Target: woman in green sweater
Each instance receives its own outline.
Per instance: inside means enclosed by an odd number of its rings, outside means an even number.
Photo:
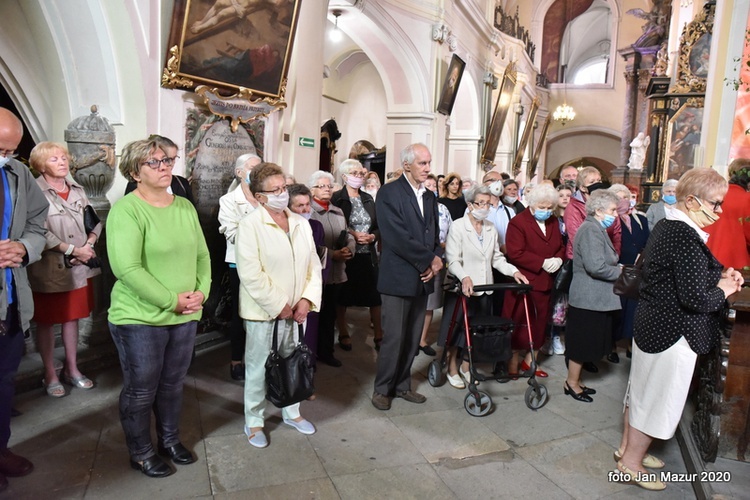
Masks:
[[[133,141],[123,148],[120,170],[127,179],[136,181],[137,187],[113,206],[107,221],[107,248],[113,273],[118,280],[113,287],[109,312],[109,328],[118,352],[123,374],[123,388],[120,395],[120,416],[130,456],[131,467],[151,477],[166,477],[174,471],[157,455],[152,445],[150,431],[152,406],[155,412],[159,454],[169,457],[176,464],[189,464],[195,461],[193,454],[180,443],[178,427],[184,381],[191,359],[198,320],[210,286],[210,264],[208,251],[195,209],[187,200],[168,193],[174,161],[154,140]]]

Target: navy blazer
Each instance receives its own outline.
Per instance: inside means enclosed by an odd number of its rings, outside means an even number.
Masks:
[[[434,289],[433,280],[423,284],[419,275],[430,266],[439,249],[438,215],[436,198],[432,192],[427,190],[422,194],[424,213],[420,213],[419,207],[414,191],[404,174],[400,178],[381,187],[376,198],[376,210],[382,245],[382,249],[378,282],[378,291],[383,294],[405,297],[412,297],[431,294]]]

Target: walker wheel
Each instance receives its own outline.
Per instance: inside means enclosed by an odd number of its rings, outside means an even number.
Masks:
[[[437,360],[433,360],[429,365],[428,372],[428,380],[431,386],[436,387],[441,386],[445,383],[444,374],[442,370],[441,362]]]
[[[471,392],[465,396],[464,405],[466,410],[471,416],[479,417],[487,415],[492,410],[492,402],[491,398],[488,394],[478,390],[475,394]]]
[[[548,392],[546,386],[542,384],[530,384],[525,393],[525,402],[527,407],[535,411],[544,406],[548,400]]]

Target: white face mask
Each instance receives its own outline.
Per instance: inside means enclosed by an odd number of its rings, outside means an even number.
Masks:
[[[267,200],[265,204],[268,208],[279,211],[283,211],[287,207],[289,200],[289,192],[285,191],[279,195],[269,194],[263,194],[266,196]]]
[[[517,197],[511,196],[507,196],[507,195],[503,197],[503,198],[506,204],[511,205],[513,205],[518,199]]]
[[[4,167],[10,160],[10,158],[4,156],[0,156],[0,168]]]
[[[485,220],[488,216],[489,214],[489,210],[488,208],[485,208],[481,209],[472,209],[471,214],[476,220],[481,221]]]

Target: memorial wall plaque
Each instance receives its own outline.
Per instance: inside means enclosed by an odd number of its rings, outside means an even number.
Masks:
[[[203,332],[217,329],[226,322],[223,313],[219,319],[217,307],[223,298],[223,292],[227,287],[222,287],[222,280],[226,270],[225,258],[226,244],[225,238],[219,232],[218,212],[219,208],[219,198],[225,194],[234,177],[234,162],[241,154],[256,153],[256,148],[250,136],[244,127],[239,127],[236,132],[232,132],[227,121],[222,120],[214,123],[200,141],[192,174],[192,186],[196,207],[210,253],[212,272],[212,283],[209,298],[204,305],[204,312],[201,324]]]

